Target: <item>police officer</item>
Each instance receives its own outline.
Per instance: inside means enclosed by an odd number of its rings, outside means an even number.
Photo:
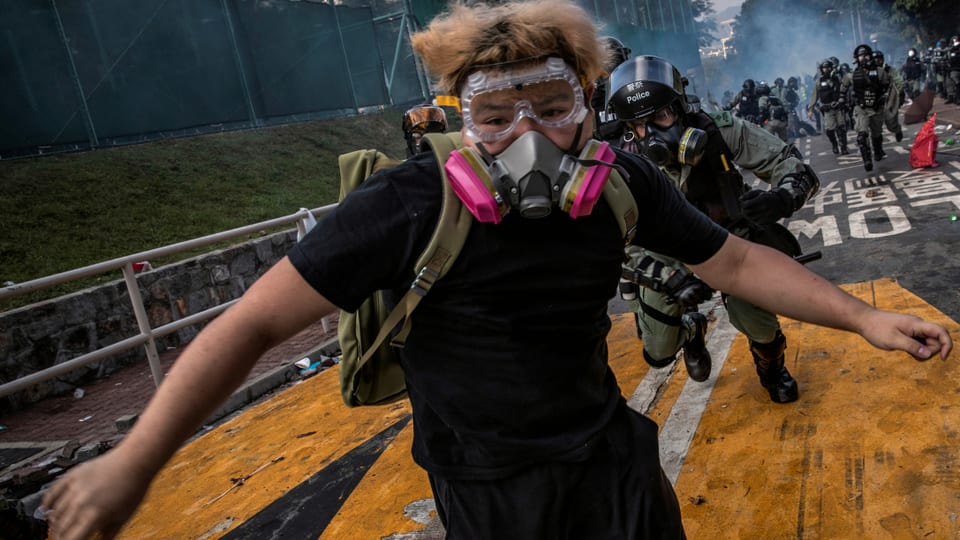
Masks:
[[[404,114],[402,121],[402,129],[406,143],[409,157],[422,152],[421,143],[423,135],[427,133],[446,133],[448,126],[445,111],[440,107],[429,104],[421,104],[407,110]]]
[[[760,124],[768,131],[779,137],[782,141],[787,142],[788,138],[787,133],[787,124],[788,116],[787,111],[782,101],[778,98],[772,95],[770,86],[766,82],[762,81],[757,85],[758,103],[760,114]]]
[[[857,63],[856,69],[842,80],[841,93],[852,87],[855,105],[854,109],[855,127],[857,134],[857,142],[866,172],[872,171],[874,158],[879,161],[886,155],[882,147],[882,129],[885,118],[885,109],[887,94],[892,84],[888,73],[874,65],[873,51],[869,45],[861,44],[855,48],[853,56]]]
[[[842,105],[841,82],[839,75],[835,73],[833,61],[826,59],[819,64],[817,83],[813,89],[808,109],[811,113],[818,108],[823,118],[823,126],[827,137],[831,144],[833,154],[848,154],[845,119]]]
[[[936,91],[939,96],[946,99],[946,95],[945,82],[949,72],[948,61],[948,46],[946,40],[942,39],[937,41],[933,49],[932,54],[931,63],[936,83]]]
[[[654,56],[639,56],[624,63],[611,74],[611,105],[640,143],[641,151],[658,164],[692,203],[730,232],[796,256],[800,245],[791,233],[775,222],[798,210],[819,189],[819,180],[793,145],[785,143],[756,125],[740,120],[726,111],[708,114],[690,106],[679,71],[664,59]],[[707,321],[694,308],[713,292],[676,261],[640,249],[628,248],[630,260],[625,266],[625,276],[641,283],[635,306],[643,332],[644,359],[654,367],[669,366],[682,346],[690,378],[700,381],[709,377],[711,359],[702,342]],[[732,324],[747,336],[760,381],[774,402],[785,403],[799,399],[798,385],[784,365],[785,339],[776,316],[736,297],[723,296]],[[749,170],[775,187],[768,190],[748,190],[736,166]]]
[[[915,48],[909,48],[906,59],[900,68],[900,72],[905,83],[907,95],[913,100],[919,95],[922,88],[921,82],[924,70],[923,64]]]
[[[905,84],[898,71],[891,68],[885,61],[884,54],[878,50],[873,50],[873,56],[874,64],[877,68],[885,71],[890,79],[891,84],[887,92],[884,113],[884,124],[890,132],[894,134],[897,142],[903,141],[903,133],[899,121],[899,109],[903,104],[905,100]]]
[[[945,52],[947,69],[944,86],[947,96],[946,103],[960,104],[960,36],[955,35],[951,39],[951,47]]]
[[[595,90],[591,99],[591,106],[596,117],[594,133],[595,138],[619,147],[622,143],[621,138],[624,132],[622,125],[617,119],[615,114],[607,105],[608,76],[603,76],[596,81]],[[599,39],[605,44],[609,54],[609,59],[605,68],[608,74],[629,58],[631,51],[621,40],[611,36],[605,36]]]
[[[751,123],[757,123],[759,118],[759,108],[758,97],[756,94],[756,82],[752,79],[745,79],[742,85],[742,89],[738,92],[732,101],[723,108],[726,110],[736,109],[739,117]]]
[[[777,77],[774,81],[773,85],[771,88],[771,95],[783,101],[785,92],[786,90],[784,86],[784,79],[781,77]]]

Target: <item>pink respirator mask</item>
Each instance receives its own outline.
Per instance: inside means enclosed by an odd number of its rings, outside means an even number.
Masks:
[[[578,157],[565,153],[543,135],[535,131],[530,131],[517,138],[508,148],[496,156],[467,147],[452,153],[444,166],[453,189],[467,208],[480,222],[497,224],[514,207],[526,218],[540,218],[549,215],[554,205],[574,218],[589,215],[601,196],[616,156],[608,143],[590,139]]]

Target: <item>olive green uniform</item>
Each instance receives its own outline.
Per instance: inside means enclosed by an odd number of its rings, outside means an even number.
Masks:
[[[889,73],[885,69],[872,67],[867,69],[858,66],[855,70],[845,75],[841,83],[841,93],[846,93],[847,89],[853,88],[854,110],[854,128],[857,133],[857,142],[866,171],[871,171],[873,167],[873,158],[883,159],[885,153],[882,148],[882,129],[886,119],[886,112],[889,105],[889,92],[893,82]]]
[[[731,153],[734,163],[768,183],[792,173],[799,173],[807,170],[795,153],[793,148],[759,126],[735,117],[728,112],[710,114]],[[671,302],[666,294],[640,286],[637,300],[633,301],[631,307],[638,315],[638,324],[642,333],[645,358],[652,360],[672,359],[695,330],[687,320],[682,323],[683,308]],[[736,297],[727,296],[725,302],[731,323],[754,343],[770,344],[777,337],[780,326],[776,315]],[[626,266],[635,268],[643,257],[648,255],[668,265],[679,267],[681,263],[658,254],[648,252],[632,245],[627,250],[629,261]],[[684,166],[680,168],[662,168],[669,178],[689,197],[687,182],[693,167]],[[710,216],[738,236],[751,238],[751,231],[742,220],[729,224]],[[666,324],[660,314],[675,319],[673,324]],[[690,200],[703,209],[702,201]],[[719,204],[718,200],[705,203]],[[740,187],[738,197],[745,189]],[[815,188],[803,198],[813,194]]]

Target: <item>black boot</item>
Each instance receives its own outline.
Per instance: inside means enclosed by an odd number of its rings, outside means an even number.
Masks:
[[[772,343],[762,344],[750,341],[750,348],[760,381],[769,394],[772,401],[778,403],[787,403],[795,401],[800,397],[797,384],[784,365],[785,360],[784,353],[786,346],[785,337],[779,329]]]
[[[872,153],[866,133],[858,133],[857,142],[863,162],[865,170],[869,172],[873,169]]]
[[[840,151],[836,135],[834,130],[826,130],[827,137],[831,144],[833,154],[839,154]]]
[[[836,129],[836,137],[837,137],[841,155],[848,155],[849,153],[847,146],[846,131],[842,129]]]
[[[709,378],[712,367],[712,358],[706,347],[705,336],[707,329],[707,319],[703,314],[693,311],[683,315],[683,319],[687,319],[695,325],[694,334],[683,344],[684,361],[690,379],[699,382],[703,382]]]
[[[871,140],[873,148],[873,152],[876,160],[878,161],[882,160],[886,157],[886,153],[882,150],[882,144],[883,140],[881,135],[881,137],[872,137]]]
[[[903,140],[904,136],[902,129],[898,127],[897,131],[894,133],[896,142],[900,142]]]

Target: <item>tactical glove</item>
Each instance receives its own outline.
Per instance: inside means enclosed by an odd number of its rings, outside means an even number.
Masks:
[[[779,219],[793,215],[793,203],[791,194],[782,188],[775,188],[770,190],[753,189],[741,196],[741,212],[744,218],[753,224],[761,227],[776,223]]]
[[[712,297],[714,291],[680,263],[666,264],[648,255],[638,261],[635,267],[628,265],[623,268],[622,281],[634,283],[665,295],[667,304],[678,304],[683,307],[693,307]]]
[[[676,272],[665,285],[664,291],[667,295],[666,303],[671,304],[675,303],[685,308],[689,307],[693,307],[711,298],[715,291],[698,278],[693,273],[686,273]]]

